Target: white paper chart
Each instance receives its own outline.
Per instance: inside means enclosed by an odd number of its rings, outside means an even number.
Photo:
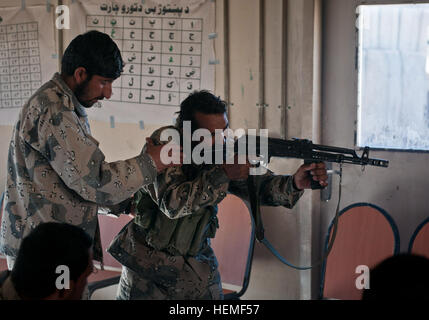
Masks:
[[[4,109],[11,108],[21,108],[31,95],[35,91],[42,85],[42,79],[39,44],[38,37],[38,22],[29,22],[27,23],[0,25],[0,108]]]
[[[113,83],[113,94],[111,101],[177,106],[191,92],[201,88],[201,64],[203,23],[202,19],[153,17],[132,17],[87,15],[87,29],[100,31],[109,34],[116,43],[121,51],[125,66],[122,76]]]
[[[215,21],[215,2],[211,0],[157,0],[133,1],[117,0],[113,1],[93,0],[69,2],[71,30],[64,32],[64,48],[77,36],[93,29],[108,34],[118,46],[125,64],[122,75],[113,82],[112,96],[100,102],[101,108],[89,108],[88,115],[91,120],[106,122],[138,123],[158,125],[171,125],[176,119],[180,104],[192,91],[205,89],[215,91],[215,65],[216,59],[214,47]]]

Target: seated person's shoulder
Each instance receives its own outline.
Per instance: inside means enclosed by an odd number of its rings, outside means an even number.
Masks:
[[[25,104],[23,108],[23,118],[31,118],[29,119],[42,118],[48,116],[53,113],[68,111],[71,110],[64,105],[69,105],[69,101],[68,97],[64,94],[55,86],[51,82],[47,82],[33,94]]]
[[[12,282],[10,275],[10,271],[7,270],[5,271],[0,272],[0,300],[20,300],[20,298],[16,291],[16,290]]]
[[[0,272],[0,287],[2,287],[5,281],[8,277],[10,273],[10,271],[8,270],[4,270]]]

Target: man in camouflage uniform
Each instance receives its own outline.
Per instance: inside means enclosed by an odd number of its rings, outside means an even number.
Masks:
[[[247,183],[249,172],[249,162],[245,164],[201,165],[187,165],[169,168],[159,173],[154,183],[144,186],[134,197],[134,206],[135,219],[122,229],[113,242],[108,250],[123,266],[121,278],[116,299],[223,299],[221,281],[216,258],[210,245],[210,238],[214,238],[218,226],[217,216],[217,204],[223,200],[228,191],[245,199],[249,198]],[[265,175],[259,176],[259,195],[261,205],[293,207],[303,193],[303,189],[310,189],[311,177],[325,186],[327,178],[325,164],[302,165],[294,176],[280,176],[268,171]],[[192,94],[182,102],[175,129],[183,130],[183,121],[191,121],[192,130],[204,128],[212,132],[213,141],[216,128],[223,130],[228,127],[225,103],[207,91],[200,91]],[[151,137],[155,144],[166,143],[160,141],[161,132],[167,128],[161,128],[153,133]]]
[[[7,256],[9,269],[12,269],[22,239],[42,222],[66,222],[80,227],[88,233],[94,242],[94,260],[102,261],[101,243],[98,227],[97,211],[99,206],[112,206],[113,211],[121,212],[133,194],[143,186],[153,182],[159,170],[165,168],[159,159],[161,147],[157,147],[150,143],[146,151],[131,159],[109,163],[104,161],[105,157],[91,133],[85,109],[90,107],[96,102],[105,98],[109,99],[112,92],[112,82],[119,77],[123,69],[123,63],[120,51],[108,35],[96,31],[92,31],[74,38],[63,55],[61,74],[57,73],[35,93],[23,107],[14,128],[9,150],[7,166],[7,180],[0,238],[0,252]]]

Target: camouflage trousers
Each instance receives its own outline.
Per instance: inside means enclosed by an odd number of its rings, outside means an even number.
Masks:
[[[189,259],[184,259],[180,257],[182,261],[170,262],[168,268],[174,273],[175,277],[173,279],[163,268],[165,266],[159,268],[155,267],[155,272],[160,271],[155,275],[150,272],[147,274],[140,274],[135,272],[129,268],[123,266],[116,298],[118,300],[223,300],[223,295],[221,285],[220,275],[216,267],[209,272],[204,274],[205,264],[200,262],[193,258]]]

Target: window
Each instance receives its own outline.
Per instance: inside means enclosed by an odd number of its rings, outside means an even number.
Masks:
[[[401,4],[399,5],[363,5],[358,7],[358,100],[357,145],[361,147],[368,145],[373,148],[413,150],[429,150],[429,4]]]

